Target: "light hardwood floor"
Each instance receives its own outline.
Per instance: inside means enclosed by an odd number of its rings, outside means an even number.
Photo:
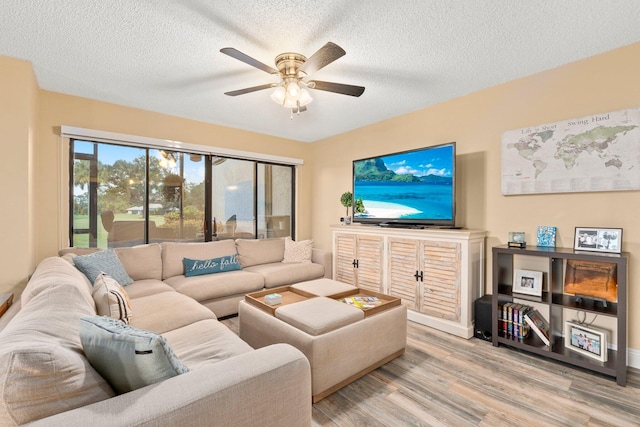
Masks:
[[[536,426],[640,426],[640,371],[629,367],[627,387],[618,386],[613,379],[502,346],[495,348],[491,343],[476,339],[466,340],[408,321],[407,348],[405,354],[313,405],[313,426],[502,426],[513,425]],[[222,320],[232,330],[237,333],[238,317]]]

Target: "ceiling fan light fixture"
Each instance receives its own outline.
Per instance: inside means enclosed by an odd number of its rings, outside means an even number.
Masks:
[[[271,99],[275,102],[280,105],[283,105],[284,102],[286,97],[286,92],[284,88],[285,87],[279,86],[278,85],[271,95]]]
[[[313,89],[345,95],[359,97],[364,91],[365,87],[330,82],[318,81],[306,82],[304,79],[345,55],[344,49],[332,42],[328,42],[309,58],[297,53],[290,52],[282,53],[275,58],[276,69],[261,62],[233,48],[224,48],[219,51],[260,70],[279,77],[279,83],[265,84],[228,92],[224,95],[236,96],[271,88],[275,88],[271,95],[274,102],[297,113],[306,111],[305,105],[309,104],[313,99],[306,89]]]
[[[300,106],[304,106],[307,105],[313,101],[313,99],[310,95],[308,91],[305,89],[301,89],[300,94],[299,101],[298,101]]]
[[[298,104],[298,101],[294,99],[287,97],[282,105],[286,108],[296,108]]]
[[[293,99],[297,101],[299,99],[300,95],[300,88],[298,84],[294,81],[295,82],[290,82],[287,86],[286,93],[287,91],[287,98],[289,98]]]

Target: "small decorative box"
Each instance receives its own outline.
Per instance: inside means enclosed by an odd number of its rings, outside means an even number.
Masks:
[[[269,294],[265,296],[265,303],[268,305],[277,305],[281,303],[282,301],[282,297],[280,294],[274,293],[273,294]]]

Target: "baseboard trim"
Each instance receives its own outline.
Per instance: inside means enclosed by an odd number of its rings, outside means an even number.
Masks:
[[[638,349],[628,348],[627,355],[627,365],[628,367],[632,367],[638,369],[640,369],[640,349]]]

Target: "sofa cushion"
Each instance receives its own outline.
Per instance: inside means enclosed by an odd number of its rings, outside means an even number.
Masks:
[[[264,288],[264,279],[262,275],[242,270],[238,271],[227,272],[223,274],[217,274],[193,277],[177,276],[166,279],[166,283],[181,294],[187,295],[199,302],[207,301],[213,299],[253,292]]]
[[[108,316],[117,320],[120,320],[127,324],[129,323],[132,312],[129,298],[123,287],[112,278],[102,272],[97,278],[94,284],[92,293],[96,306],[97,314],[103,316]]]
[[[355,286],[341,282],[326,278],[322,278],[314,280],[296,283],[291,287],[318,296],[331,296],[347,292],[353,293],[359,289]]]
[[[136,280],[131,284],[126,287],[126,291],[130,299],[134,299],[163,292],[176,292],[173,288],[166,283],[160,280],[152,279],[144,279],[142,280]]]
[[[184,275],[184,269],[183,258],[198,259],[203,260],[236,254],[236,248],[235,243],[231,240],[221,240],[221,241],[197,243],[162,242],[162,265],[163,271],[162,276],[163,280],[175,276]]]
[[[175,353],[188,368],[194,370],[204,365],[217,362],[247,352],[253,351],[252,347],[242,340],[225,325],[216,320],[209,319],[193,323],[182,328],[167,332],[163,335],[171,345]]]
[[[236,247],[238,256],[238,260],[243,268],[264,264],[279,262],[283,261],[285,240],[281,238],[274,238],[272,239],[236,239]]]
[[[293,264],[286,264],[279,262],[269,264],[257,265],[243,269],[244,271],[256,273],[263,275],[264,279],[264,287],[269,288],[297,283],[301,281],[306,281],[323,277],[324,273],[324,268],[322,265],[313,263]]]
[[[87,276],[91,283],[94,283],[97,277],[101,272],[105,272],[116,280],[119,284],[126,286],[134,281],[128,275],[123,265],[114,251],[110,249],[97,252],[87,255],[78,256],[73,258],[74,265]]]
[[[197,260],[186,258],[183,259],[184,269],[186,277],[190,277],[217,273],[229,271],[240,270],[241,266],[237,260],[237,254],[204,260]]]
[[[190,298],[177,292],[163,292],[161,293],[133,299],[131,301],[132,308],[135,315],[131,320],[130,324],[134,327],[154,332],[159,334],[163,334],[168,331],[180,328],[195,322],[206,319],[217,319],[212,311]]]
[[[108,384],[95,370],[84,356],[79,336],[79,317],[95,315],[95,307],[86,303],[86,296],[79,286],[58,282],[32,297],[0,334],[0,420],[0,425],[11,425],[22,424],[113,397],[115,393]],[[42,274],[41,270],[37,269],[35,274]],[[57,258],[62,263],[67,263]]]
[[[313,248],[313,240],[305,240],[297,242],[293,240],[288,236],[285,240],[284,259],[283,257],[282,263],[311,263],[312,252]]]
[[[188,372],[188,368],[182,364],[172,350],[168,342],[160,335],[132,327],[112,318],[103,316],[81,317],[79,331],[84,351],[92,366],[109,382],[113,389],[120,393],[124,393]]]
[[[364,319],[364,312],[360,309],[337,301],[326,297],[315,297],[299,302],[278,307],[275,311],[275,317],[313,336],[320,335],[358,321]]]
[[[154,279],[161,280],[162,276],[162,270],[161,247],[157,242],[150,244],[142,245],[131,247],[122,247],[114,250],[124,267],[127,273],[133,280]]]
[[[75,256],[82,255],[86,255],[91,254],[102,250],[104,249],[98,248],[89,248],[71,247],[67,247],[69,248],[65,248],[58,251],[58,256],[62,257],[67,254],[72,254]]]
[[[21,307],[25,307],[33,298],[41,292],[55,285],[61,285],[72,286],[76,287],[84,298],[85,305],[95,311],[95,304],[92,295],[92,284],[85,275],[76,268],[61,258],[57,257],[51,257],[45,259],[39,263],[21,295],[20,298]]]

